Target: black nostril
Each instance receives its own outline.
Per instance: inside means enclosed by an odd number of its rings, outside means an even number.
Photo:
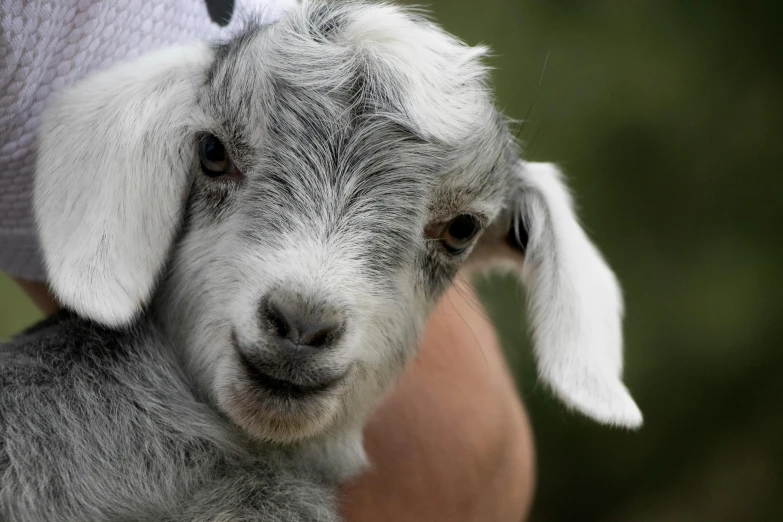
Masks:
[[[264,312],[263,314],[272,332],[280,338],[287,339],[294,333],[292,328],[286,317],[285,313],[274,302],[267,300],[263,308]]]
[[[298,344],[314,347],[324,347],[336,342],[340,335],[341,331],[341,324],[337,320],[318,325],[310,325],[302,331]]]
[[[307,307],[303,305],[301,299],[285,299],[273,297],[267,297],[261,305],[261,316],[262,322],[272,335],[280,339],[286,340],[295,345],[317,348],[324,348],[336,343],[343,331],[343,323],[337,318],[337,314],[325,312],[325,307]]]

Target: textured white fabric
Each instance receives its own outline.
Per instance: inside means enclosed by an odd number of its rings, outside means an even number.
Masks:
[[[286,8],[295,4],[297,0],[237,0],[229,24],[224,28],[211,20],[205,0],[0,0],[0,270],[24,279],[43,280],[44,276],[39,258],[30,198],[36,150],[36,137],[42,110],[52,93],[77,81],[90,72],[106,68],[114,63],[166,45],[202,39],[217,40],[233,33],[249,14],[271,22]]]

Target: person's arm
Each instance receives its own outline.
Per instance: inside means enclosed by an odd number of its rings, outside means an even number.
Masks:
[[[44,283],[24,280],[20,279],[13,279],[44,314],[49,315],[60,309],[47,287]]]
[[[492,327],[485,318],[471,286],[459,281],[443,297],[430,319],[416,359],[365,429],[365,445],[373,467],[345,487],[343,513],[348,521],[465,522],[517,522],[524,519],[531,507],[534,488],[535,458],[532,431]]]
[[[532,433],[522,405],[508,371],[492,327],[485,318],[469,285],[459,281],[447,292],[430,318],[417,358],[366,427],[365,446],[373,466],[369,471],[345,486],[342,498],[342,510],[347,522],[447,522],[517,522],[525,517],[532,503],[535,460]],[[58,307],[43,283],[16,281],[45,314],[55,311]]]

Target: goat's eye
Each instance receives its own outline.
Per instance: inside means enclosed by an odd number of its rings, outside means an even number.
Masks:
[[[481,227],[479,220],[475,216],[468,214],[464,214],[458,216],[448,223],[441,235],[440,239],[445,248],[452,254],[457,254],[468,248]]]
[[[201,169],[204,174],[210,177],[218,177],[238,173],[238,171],[225,147],[217,137],[211,135],[207,135],[200,140],[199,147],[199,153]]]

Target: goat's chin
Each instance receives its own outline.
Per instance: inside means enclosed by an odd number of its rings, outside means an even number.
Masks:
[[[292,443],[317,437],[325,432],[332,424],[340,408],[339,389],[331,390],[317,395],[304,397],[282,397],[251,385],[233,383],[226,386],[219,395],[218,400],[220,406],[229,417],[250,436],[257,439],[282,443]]]

